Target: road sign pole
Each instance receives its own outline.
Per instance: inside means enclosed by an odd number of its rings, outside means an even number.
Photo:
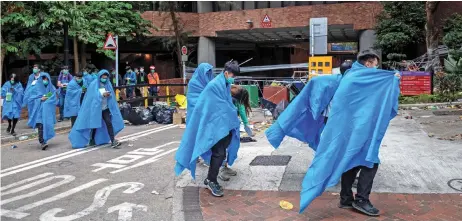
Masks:
[[[314,57],[314,38],[315,40],[314,33],[314,26],[312,23],[310,28],[311,36],[311,41],[310,39],[311,47],[311,56]]]
[[[118,68],[118,47],[117,47],[115,51],[115,55],[116,53],[115,58],[116,56],[115,61],[115,65],[116,81],[116,86],[119,86],[119,81],[118,77],[119,79]],[[115,39],[117,46],[118,46],[118,37],[116,34]]]
[[[185,63],[187,63],[183,61],[182,63],[183,67],[183,84],[186,84],[186,67]],[[184,93],[186,96],[186,86],[184,86]]]

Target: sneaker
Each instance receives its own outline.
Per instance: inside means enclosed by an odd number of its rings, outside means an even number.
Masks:
[[[225,174],[222,172],[220,172],[218,176],[218,178],[224,181],[229,181],[230,179],[230,177],[229,177]]]
[[[221,172],[229,176],[236,176],[237,174],[237,172],[226,166],[224,167],[223,167]]]
[[[346,209],[351,209],[353,208],[352,203],[353,203],[352,201],[346,202],[344,202],[340,201],[338,205],[339,208]]]
[[[14,136],[16,136],[17,135],[14,130],[12,132],[11,130],[11,135]]]
[[[8,133],[12,132],[11,131],[11,127],[9,125],[6,131]]]
[[[62,122],[64,120],[62,119],[58,119],[57,122]]]
[[[121,143],[116,140],[114,140],[111,144],[111,148],[119,149],[119,147],[117,147],[121,145]]]
[[[213,196],[218,197],[222,197],[223,195],[223,189],[217,182],[213,182],[205,178],[204,183],[206,186],[211,192]]]
[[[358,182],[358,177],[356,177],[354,183],[353,182],[352,187],[357,188]]]
[[[48,146],[48,144],[44,143],[42,145],[41,143],[41,148],[42,150],[46,150],[46,149]]]
[[[353,208],[367,215],[372,216],[379,216],[379,212],[381,212],[373,206],[369,200],[356,200],[356,201],[352,203]]]

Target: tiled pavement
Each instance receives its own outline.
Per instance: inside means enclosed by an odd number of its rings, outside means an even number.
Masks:
[[[371,200],[376,207],[382,211],[380,217],[368,217],[353,210],[339,209],[337,206],[339,196],[338,193],[333,193],[325,192],[322,196],[317,198],[302,214],[298,214],[299,206],[299,192],[251,191],[247,191],[225,190],[225,196],[221,198],[212,197],[207,189],[201,188],[189,188],[188,191],[196,191],[196,198],[199,190],[200,205],[202,212],[202,217],[195,216],[193,220],[201,220],[200,218],[206,221],[221,220],[244,220],[248,221],[253,220],[290,221],[291,220],[346,220],[365,221],[388,220],[443,221],[458,221],[462,220],[462,194],[393,194],[385,193],[371,194]],[[279,203],[282,199],[291,202],[295,207],[291,210],[285,210],[279,207]],[[188,213],[185,213],[185,220],[188,220]]]

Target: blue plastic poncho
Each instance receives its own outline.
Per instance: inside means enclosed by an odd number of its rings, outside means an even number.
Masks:
[[[82,88],[77,82],[75,78],[70,81],[70,82],[67,87],[67,90],[64,105],[64,117],[70,117],[77,116],[80,109],[80,102],[82,94]],[[85,87],[89,87],[85,79],[82,79],[84,88]]]
[[[196,106],[202,108],[195,108],[190,116],[189,122],[183,135],[181,143],[175,158],[177,162],[175,168],[176,175],[179,175],[185,169],[189,169],[193,178],[195,179],[196,161],[200,155],[206,162],[210,162],[211,154],[211,148],[220,140],[225,137],[231,132],[233,137],[228,148],[228,157],[227,161],[229,165],[232,165],[237,157],[237,154],[240,144],[239,132],[240,124],[235,107],[232,101],[230,90],[230,86],[227,82],[223,73],[208,83],[204,90],[199,96],[197,100]]]
[[[69,139],[71,142],[73,148],[84,148],[89,143],[91,130],[95,128],[95,141],[96,145],[106,144],[110,142],[110,138],[105,124],[102,118],[102,96],[99,91],[100,87],[100,79],[103,74],[107,74],[109,77],[109,71],[102,69],[98,74],[98,79],[92,82],[88,88],[78,114],[77,119],[69,135]],[[114,135],[117,135],[124,127],[123,119],[118,106],[112,86],[109,80],[104,84],[104,88],[112,95],[107,98],[107,104],[111,114],[111,120],[114,131]]]
[[[24,91],[22,86],[20,82],[16,82],[16,83],[12,85],[10,81],[8,81],[2,86],[1,95],[3,98],[2,119],[8,119],[19,118],[20,116],[21,111],[21,107],[23,103],[23,99]],[[8,93],[11,93],[11,100],[9,101],[5,100]]]
[[[28,90],[35,86],[36,81],[35,80],[35,74],[33,73],[29,75],[28,80],[26,87],[24,91],[24,96],[23,100],[22,107],[26,107],[27,105],[28,97],[29,95]],[[31,112],[32,110],[29,106],[28,108],[28,112]],[[40,78],[40,74],[39,72],[39,76]]]
[[[37,81],[35,85],[30,88],[27,92],[27,107],[31,110],[29,113],[28,126],[35,128],[37,123],[43,123],[43,138],[45,143],[49,140],[55,136],[54,126],[56,122],[56,104],[57,100],[56,93],[56,87],[52,84],[50,75],[47,73],[41,72],[41,77]],[[44,76],[46,76],[48,80],[48,85],[44,86],[42,78]],[[48,99],[44,101],[41,100],[44,95],[50,95]]]
[[[302,184],[300,207],[300,213],[317,197],[327,188],[336,185],[344,172],[358,166],[373,167],[375,163],[380,163],[379,156],[379,148],[390,121],[397,115],[399,91],[399,81],[394,72],[377,69],[368,68],[356,62],[342,80],[333,98],[328,121],[323,130],[317,150],[311,165],[306,174]]]
[[[89,72],[84,72],[83,74],[83,78],[87,83],[89,86],[93,81],[93,80],[97,79],[92,76],[94,75],[87,73]]]
[[[206,86],[214,77],[212,70],[213,66],[207,63],[201,63],[196,69],[192,76],[192,77],[188,84],[187,97],[187,108],[186,125],[188,125],[189,118],[192,113],[194,109],[199,96]]]
[[[342,75],[330,75],[326,76],[321,76],[311,79],[308,83],[278,118],[278,119],[269,129],[265,131],[268,140],[274,148],[278,148],[285,136],[292,137],[309,144],[312,149],[316,150],[318,145],[324,122],[324,118],[321,114],[327,107],[339,85]]]
[[[137,80],[136,73],[131,71],[132,72],[127,72],[124,76],[124,80],[126,81],[126,85],[135,85],[137,84]],[[129,81],[126,80],[128,77]]]

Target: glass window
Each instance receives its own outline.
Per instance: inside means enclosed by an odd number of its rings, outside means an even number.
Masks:
[[[257,7],[255,8],[260,9],[270,8],[269,5],[270,7],[270,2],[268,1],[258,1],[257,3]]]
[[[318,67],[323,67],[323,62],[318,62]]]
[[[330,67],[330,62],[325,62],[324,65],[326,67]]]
[[[322,69],[318,69],[318,74],[322,74],[323,72],[323,70]]]
[[[316,62],[312,62],[311,65],[312,67],[316,67]]]

